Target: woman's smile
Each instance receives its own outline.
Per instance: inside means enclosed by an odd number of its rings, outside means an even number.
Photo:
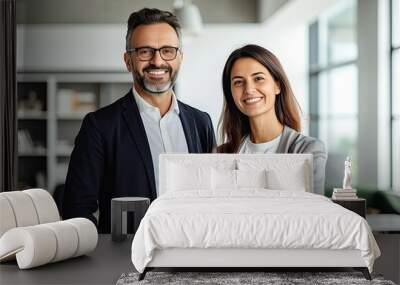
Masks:
[[[248,97],[250,98],[246,98],[242,100],[246,105],[253,105],[257,103],[262,101],[264,97]]]

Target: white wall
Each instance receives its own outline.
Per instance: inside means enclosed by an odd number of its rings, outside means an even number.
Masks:
[[[38,24],[36,25],[19,25],[17,28],[17,69],[20,71],[59,71],[57,72],[74,71],[78,72],[87,71],[120,71],[124,70],[123,54],[125,47],[125,25],[115,24],[87,24],[83,25],[73,24]]]

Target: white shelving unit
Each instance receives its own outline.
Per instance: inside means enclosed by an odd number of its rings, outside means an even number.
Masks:
[[[73,148],[73,144],[85,114],[80,114],[64,112],[60,115],[58,110],[63,110],[63,106],[59,106],[58,98],[59,90],[64,89],[75,90],[79,95],[79,92],[88,92],[95,95],[95,109],[108,105],[126,94],[132,84],[131,74],[127,73],[107,73],[97,72],[91,73],[87,72],[75,73],[46,73],[42,72],[34,73],[18,73],[18,102],[29,92],[30,88],[35,89],[43,105],[42,111],[18,111],[18,130],[23,129],[31,134],[33,142],[40,145],[29,150],[18,150],[18,182],[19,188],[36,187],[45,187],[51,194],[57,185],[64,183],[70,156]],[[45,185],[37,185],[41,181]]]

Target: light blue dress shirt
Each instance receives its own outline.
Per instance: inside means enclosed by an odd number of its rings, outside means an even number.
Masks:
[[[135,101],[136,101],[146,133],[149,144],[153,162],[156,185],[157,196],[159,192],[159,155],[162,153],[188,153],[188,148],[182,124],[179,115],[179,109],[178,102],[174,93],[172,95],[172,100],[171,105],[166,114],[162,118],[161,116],[159,108],[153,106],[144,100],[137,92],[134,87],[132,89]]]

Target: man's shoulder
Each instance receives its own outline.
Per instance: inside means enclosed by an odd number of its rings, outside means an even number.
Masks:
[[[178,100],[179,107],[180,111],[185,111],[183,112],[188,113],[191,115],[196,119],[203,120],[207,121],[210,120],[210,117],[208,113],[204,111],[202,111],[194,107],[182,102],[183,101]]]
[[[95,127],[100,130],[110,130],[119,123],[122,111],[122,107],[128,99],[129,93],[112,103],[106,106],[102,107],[95,111],[87,114],[83,120],[86,121],[91,125]]]
[[[95,120],[109,120],[120,115],[121,114],[122,106],[127,100],[130,93],[128,93],[114,102],[110,104],[100,108],[90,114],[97,119]]]

